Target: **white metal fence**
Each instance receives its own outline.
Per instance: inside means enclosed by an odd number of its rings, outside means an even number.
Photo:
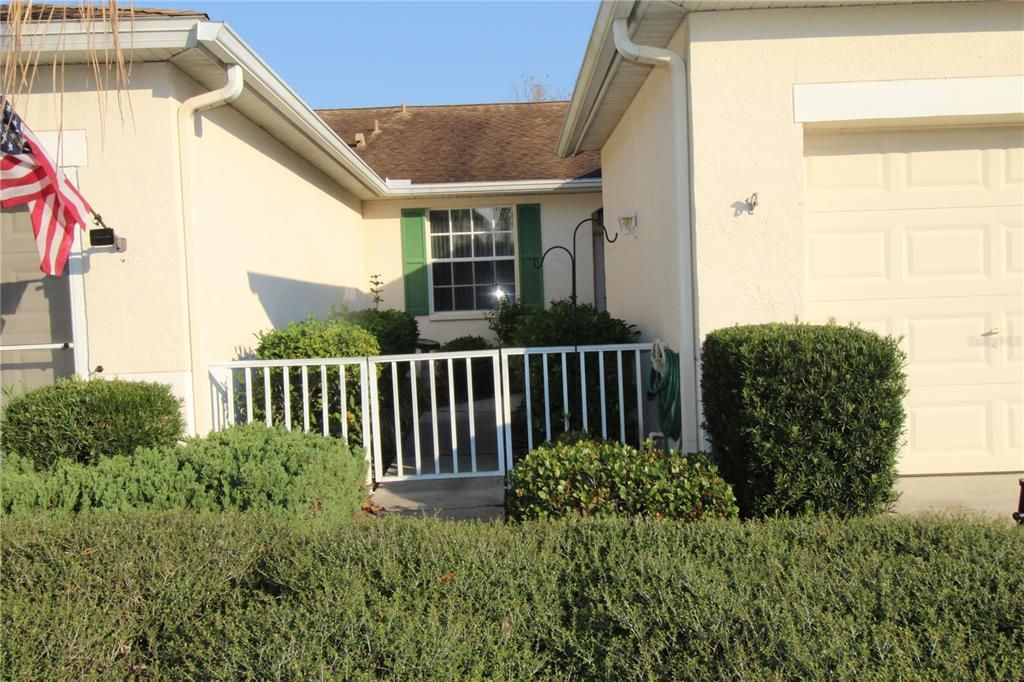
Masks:
[[[375,481],[502,475],[537,445],[570,431],[586,431],[625,442],[642,443],[646,430],[645,417],[650,414],[644,389],[651,347],[650,343],[510,349],[348,358],[288,360],[243,360],[210,367],[214,430],[238,423],[259,422],[344,438],[351,446],[365,449]]]

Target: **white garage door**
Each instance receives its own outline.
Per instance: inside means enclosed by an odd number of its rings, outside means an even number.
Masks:
[[[904,474],[1024,471],[1024,159],[1024,128],[1017,126],[807,134],[805,141],[806,279],[807,317],[813,320],[853,321],[878,332],[901,336],[908,359],[907,433],[899,469]]]

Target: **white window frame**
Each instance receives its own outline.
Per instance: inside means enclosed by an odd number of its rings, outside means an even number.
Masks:
[[[449,212],[463,210],[473,211],[483,209],[509,209],[512,216],[511,228],[513,247],[513,254],[509,256],[498,256],[487,258],[454,258],[440,259],[440,262],[472,262],[511,260],[513,264],[515,290],[517,298],[520,292],[520,285],[518,229],[518,216],[515,204],[489,204],[481,205],[427,208],[425,215],[425,230],[427,262],[430,316],[439,319],[483,319],[492,309],[452,310],[437,311],[435,307],[434,294],[433,266],[435,262],[430,224],[430,212],[435,211]]]

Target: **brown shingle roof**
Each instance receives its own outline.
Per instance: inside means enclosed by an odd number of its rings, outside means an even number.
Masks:
[[[429,183],[561,179],[600,176],[600,152],[585,152],[570,158],[559,158],[555,152],[556,139],[569,102],[552,102],[427,106],[394,107],[350,109],[324,109],[317,112],[343,140],[354,146],[357,132],[365,135],[366,145],[355,150],[381,177],[411,180],[416,183]],[[381,133],[373,134],[375,120],[379,121]]]
[[[77,4],[32,3],[30,10],[30,21],[78,21],[83,19],[83,5]],[[200,11],[134,7],[128,6],[118,7],[118,18],[123,20],[132,17],[139,18],[162,17],[199,17],[205,19],[209,19],[208,15]],[[92,6],[91,19],[95,21],[100,21],[110,14],[107,4]],[[0,8],[0,21],[9,22],[10,5],[3,4]]]

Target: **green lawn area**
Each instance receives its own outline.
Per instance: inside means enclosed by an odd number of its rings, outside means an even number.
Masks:
[[[1024,626],[1024,533],[1008,524],[967,519],[877,517],[844,521],[826,519],[698,522],[599,520],[485,525],[396,518],[327,522],[250,513],[94,512],[70,516],[29,514],[0,519],[3,546],[1,666],[6,679],[311,679],[945,679],[1019,679]]]

